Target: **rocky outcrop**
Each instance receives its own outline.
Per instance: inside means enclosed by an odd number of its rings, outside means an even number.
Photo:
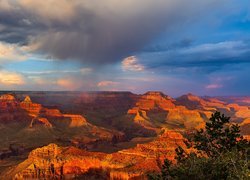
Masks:
[[[184,95],[178,98],[177,98],[175,103],[178,105],[184,106],[189,109],[193,110],[197,109],[204,110],[216,110],[216,108],[220,108],[225,109],[226,107],[225,108],[226,103],[215,98],[205,97],[204,98],[194,95],[190,93],[185,95]]]
[[[26,96],[24,100],[24,102],[23,100],[20,104],[20,107],[25,110],[29,113],[33,115],[38,115],[42,108],[42,105],[41,104],[33,103],[30,98],[29,96]]]
[[[240,122],[240,126],[242,126],[250,124],[250,118],[245,119],[241,124]]]
[[[64,114],[58,109],[53,106],[53,108],[45,107],[40,104],[32,102],[31,98],[28,96],[21,102],[12,95],[3,95],[0,99],[0,105],[2,104],[0,111],[0,129],[3,135],[0,139],[1,143],[0,150],[8,148],[10,142],[23,143],[27,149],[34,148],[53,142],[60,143],[66,145],[71,145],[86,149],[97,149],[99,144],[101,143],[112,146],[112,144],[124,141],[125,137],[124,133],[112,129],[108,129],[96,126],[88,122],[86,118],[81,115],[73,114]]]
[[[127,112],[131,113],[134,110],[140,109],[141,110],[145,110],[147,111],[152,110],[156,108],[160,108],[164,110],[173,108],[175,107],[174,102],[174,100],[170,97],[165,95],[161,92],[147,92],[146,94],[142,95],[142,96],[136,104],[136,107],[135,107]]]
[[[241,118],[249,118],[250,116],[250,111],[249,107],[241,107],[235,114],[236,117]]]
[[[88,124],[87,121],[83,116],[79,115],[67,114],[63,114],[63,117],[69,118],[71,122],[70,123],[69,127],[77,127],[84,126]]]
[[[134,121],[139,123],[142,122],[149,120],[149,117],[147,116],[147,112],[142,110],[138,110],[134,119]]]
[[[23,122],[28,121],[26,120],[30,118],[28,116],[25,112],[24,113],[20,107],[20,102],[16,99],[14,95],[10,94],[5,94],[0,96],[0,128],[2,124],[3,126],[13,123]],[[3,131],[4,128],[1,130]]]
[[[15,102],[16,101],[16,97],[15,99],[14,95],[10,94],[5,94],[0,96],[0,101],[5,102]]]
[[[183,96],[175,101],[170,97],[160,92],[148,92],[141,97],[136,104],[136,106],[129,110],[128,109],[128,114],[134,115],[134,122],[139,124],[148,129],[153,129],[159,132],[159,128],[164,127],[166,122],[172,126],[175,126],[180,128],[183,127],[187,129],[198,129],[203,128],[207,119],[209,114],[211,114],[211,111],[206,111],[201,108],[203,104],[209,104],[197,96],[195,96],[190,94]],[[184,100],[186,106],[182,106],[181,104],[184,104]],[[199,109],[190,110],[194,108],[198,108]],[[158,130],[154,127],[158,126]],[[164,116],[159,116],[160,113]]]
[[[90,152],[71,147],[63,148],[53,144],[34,150],[29,154],[28,159],[10,171],[7,175],[16,179],[30,179],[34,178],[43,179],[53,179],[81,177],[84,178],[84,174],[86,174],[93,169],[100,169],[99,173],[107,172],[108,179],[132,179],[136,177],[142,179],[146,179],[146,172],[159,171],[158,163],[164,159],[174,160],[175,152],[175,148],[178,146],[185,148],[182,135],[180,133],[173,131],[167,131],[154,141],[149,143],[137,145],[135,148],[125,150],[110,154],[95,152]],[[95,171],[96,174],[99,171]]]
[[[43,108],[43,115],[49,117],[58,117],[56,118],[60,117],[63,117],[64,116],[60,111],[59,109],[55,109]]]
[[[1,95],[0,98],[0,112],[4,113],[5,112],[12,112],[17,110],[19,106],[19,104],[15,97],[11,94],[3,94],[5,95]]]
[[[245,138],[249,140],[250,138],[250,118],[245,118],[247,119],[243,120],[244,121],[240,123],[240,128],[241,132],[244,136]]]
[[[52,125],[47,118],[42,118],[36,117],[32,119],[30,124],[29,127],[31,128],[36,124],[41,124],[46,126],[47,127],[52,128],[53,126]]]
[[[199,129],[204,127],[205,125],[205,121],[203,117],[202,119],[200,112],[198,111],[186,109],[185,107],[180,107],[173,109],[169,110],[165,121],[170,122],[181,125],[184,125],[186,129],[193,129],[191,128]]]

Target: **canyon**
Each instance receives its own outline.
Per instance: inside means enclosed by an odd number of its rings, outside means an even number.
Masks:
[[[1,142],[0,149],[0,178],[5,177],[12,179],[82,179],[86,178],[99,179],[146,179],[146,174],[151,172],[158,171],[164,159],[175,161],[175,148],[179,146],[186,148],[184,142],[186,134],[203,128],[213,112],[219,111],[231,117],[231,123],[238,123],[241,127],[241,133],[248,140],[250,136],[250,104],[249,97],[200,97],[190,93],[176,98],[171,97],[160,92],[153,91],[140,95],[127,92],[24,92],[0,92],[0,138]]]

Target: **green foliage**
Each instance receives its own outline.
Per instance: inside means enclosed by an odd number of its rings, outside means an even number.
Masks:
[[[179,147],[176,150],[177,157],[176,155],[177,164],[173,164],[169,161],[165,160],[161,168],[161,174],[152,174],[147,177],[150,179],[159,180],[178,179],[182,180],[187,179],[201,180],[206,179],[210,180],[217,179],[250,179],[250,171],[249,169],[250,165],[249,160],[250,156],[250,152],[249,150],[250,146],[249,141],[245,140],[240,134],[239,126],[234,124],[229,124],[230,118],[220,114],[220,112],[215,112],[210,119],[206,124],[205,130],[201,129],[188,138],[186,144],[188,148],[192,148],[196,150],[196,153],[186,153],[183,148]]]
[[[196,132],[193,137],[192,136],[189,140],[190,143],[193,143],[193,147],[198,150],[206,153],[208,157],[214,157],[218,156],[222,153],[230,151],[234,148],[236,148],[240,151],[245,149],[249,144],[240,134],[239,126],[234,124],[229,125],[229,123],[230,117],[225,117],[223,113],[221,116],[220,112],[215,112],[210,119],[210,121],[206,123],[205,131],[202,129]]]

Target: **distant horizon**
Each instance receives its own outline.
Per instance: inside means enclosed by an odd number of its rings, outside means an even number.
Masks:
[[[200,97],[250,97],[250,95],[201,95],[190,92],[185,93],[178,95],[171,95],[167,93],[163,92],[165,91],[150,90],[140,93],[138,93],[130,91],[111,91],[113,90],[107,91],[100,91],[102,90],[96,91],[81,91],[65,90],[67,91],[59,90],[46,91],[40,90],[5,90],[0,90],[0,94],[9,93],[27,93],[31,92],[38,93],[44,93],[49,92],[54,93],[58,92],[63,93],[131,93],[135,95],[143,95],[149,92],[160,92],[171,97],[175,98],[182,97],[180,96],[191,94]]]

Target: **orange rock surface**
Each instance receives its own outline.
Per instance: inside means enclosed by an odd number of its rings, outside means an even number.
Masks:
[[[19,107],[19,103],[18,102],[13,95],[9,94],[5,94],[5,95],[0,96],[0,112],[6,112],[13,111]]]
[[[29,113],[34,115],[38,115],[41,109],[42,109],[42,105],[41,104],[37,104],[32,102],[29,96],[25,96],[27,97],[20,103],[20,107],[25,110]]]
[[[141,97],[136,104],[136,106],[131,109],[128,110],[128,114],[137,114],[138,110],[143,110],[147,111],[152,110],[156,108],[167,109],[176,107],[175,106],[173,102],[173,98],[172,100],[169,96],[167,96],[160,92],[147,92],[147,93],[141,96]]]
[[[217,99],[213,98],[202,98],[194,95],[190,93],[185,95],[184,95],[176,99],[176,103],[179,105],[183,105],[187,107],[189,109],[202,109],[210,107],[223,108],[225,108],[225,105],[226,103]]]
[[[137,177],[141,179],[146,179],[146,172],[159,171],[158,163],[166,158],[174,161],[175,149],[178,146],[185,148],[182,135],[180,133],[173,131],[167,131],[152,142],[138,145],[134,148],[120,151],[115,153],[109,154],[94,152],[90,152],[71,147],[63,148],[53,144],[34,150],[30,153],[28,159],[26,160],[15,168],[8,172],[8,175],[13,177],[16,179],[28,179],[32,178],[47,179],[55,178],[56,179],[61,178],[84,177],[84,174],[93,169],[99,169],[107,171],[109,179],[131,179]]]
[[[137,123],[148,129],[155,129],[154,120],[149,118],[148,116],[151,112],[156,111],[155,115],[156,114],[161,111],[166,111],[165,121],[170,123],[174,123],[179,126],[183,125],[185,128],[190,129],[196,128],[197,129],[203,128],[208,115],[213,113],[211,111],[207,111],[199,109],[195,110],[191,110],[195,106],[197,108],[203,104],[210,104],[203,100],[197,96],[195,96],[190,94],[185,96],[182,96],[177,103],[171,97],[167,96],[160,92],[149,92],[141,96],[141,97],[133,108],[128,110],[127,114],[135,115],[134,120]],[[181,104],[181,102],[185,100],[185,105],[192,108],[188,109],[186,106],[178,105],[174,104]],[[217,103],[223,103],[219,101],[212,100]]]
[[[166,121],[176,122],[177,123],[184,124],[187,129],[191,129],[194,128],[198,129],[204,127],[205,123],[204,119],[201,116],[199,112],[199,111],[184,109],[186,108],[176,108],[168,111],[168,114],[166,118]]]
[[[63,117],[70,118],[71,121],[69,126],[72,127],[78,127],[83,126],[88,124],[87,121],[84,117],[80,115],[64,114],[63,113]]]
[[[34,117],[36,118],[33,118],[31,122],[29,127],[31,128],[35,125],[33,124],[40,123],[46,126],[47,127],[52,128],[53,127],[51,123],[49,122],[47,118],[40,118]]]
[[[55,109],[43,108],[44,112],[45,115],[51,117],[63,117],[63,115],[60,111],[59,109]]]

